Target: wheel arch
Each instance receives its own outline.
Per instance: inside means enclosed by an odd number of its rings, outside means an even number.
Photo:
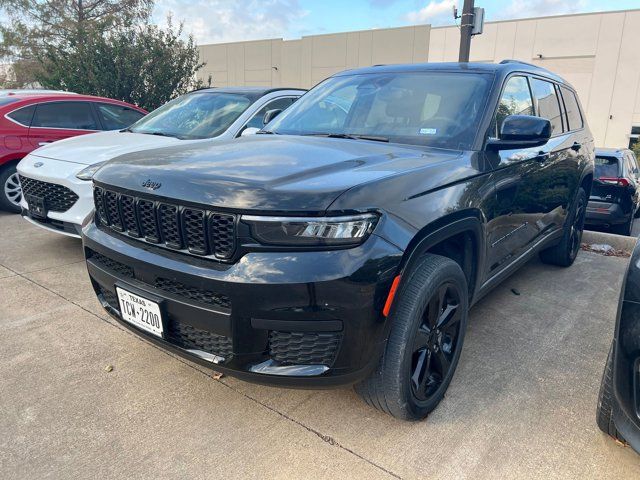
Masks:
[[[6,168],[11,165],[16,165],[22,160],[23,156],[19,156],[21,157],[11,157],[8,159],[3,161],[0,165],[0,171],[5,169]]]
[[[408,271],[425,253],[433,253],[450,258],[458,263],[467,278],[470,303],[481,282],[480,274],[483,270],[485,241],[481,211],[473,209],[453,213],[440,218],[423,227],[412,239],[405,250],[400,269],[401,272]]]
[[[587,202],[589,200],[592,187],[593,183],[594,174],[593,171],[588,171],[584,173],[580,181],[580,187],[581,187],[585,190],[587,198]]]

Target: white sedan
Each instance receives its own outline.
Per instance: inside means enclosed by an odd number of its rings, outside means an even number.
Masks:
[[[17,168],[22,188],[21,208],[25,219],[43,228],[67,235],[78,237],[82,226],[93,211],[92,176],[105,162],[123,154],[177,145],[205,142],[219,142],[255,132],[262,127],[265,113],[272,110],[284,110],[306,91],[299,89],[282,89],[251,87],[233,88],[211,88],[198,90],[182,96],[162,106],[124,130],[83,135],[45,145],[29,154],[19,163]]]

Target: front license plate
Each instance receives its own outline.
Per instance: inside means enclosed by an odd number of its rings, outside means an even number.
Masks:
[[[115,287],[118,296],[121,314],[123,319],[139,328],[159,337],[163,337],[163,324],[159,305],[155,302],[127,291],[119,287]]]
[[[47,218],[47,213],[45,203],[45,198],[32,195],[27,195],[26,200],[28,204],[29,209],[29,213],[33,216],[41,218]]]

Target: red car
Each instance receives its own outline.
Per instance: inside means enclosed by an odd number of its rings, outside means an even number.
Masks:
[[[16,169],[17,163],[28,153],[44,144],[70,137],[105,130],[113,130],[126,128],[146,114],[145,110],[124,102],[106,98],[74,94],[52,93],[42,94],[14,94],[0,97],[0,208],[13,212],[20,212],[21,190]]]

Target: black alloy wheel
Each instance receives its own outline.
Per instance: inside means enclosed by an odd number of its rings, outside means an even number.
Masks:
[[[586,214],[586,196],[578,195],[574,216],[571,223],[570,238],[570,243],[571,247],[570,254],[572,259],[575,259],[581,246],[581,241],[583,233]]]
[[[412,393],[418,402],[429,401],[443,385],[443,380],[448,377],[451,369],[461,326],[460,297],[458,286],[452,283],[444,283],[432,295],[422,316],[422,321],[418,327],[413,345],[413,351],[411,371],[411,379]]]
[[[585,190],[581,187],[579,187],[575,198],[568,212],[560,241],[556,244],[539,252],[539,256],[544,263],[566,267],[571,266],[575,260],[580,249],[585,220],[587,200],[587,196]]]
[[[387,320],[390,324],[390,332],[377,369],[367,378],[354,387],[367,404],[397,418],[405,420],[421,420],[435,409],[443,398],[455,372],[461,353],[468,317],[468,287],[466,278],[459,264],[450,258],[427,253],[404,273]]]

